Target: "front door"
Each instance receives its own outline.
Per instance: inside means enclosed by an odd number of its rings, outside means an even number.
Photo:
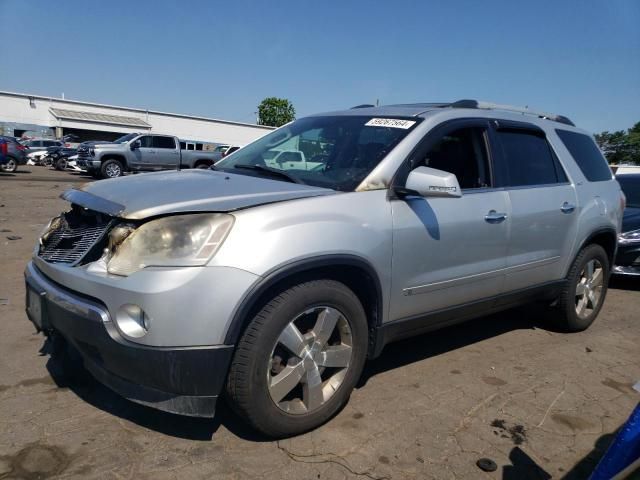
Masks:
[[[134,170],[152,170],[156,163],[156,154],[155,149],[153,146],[153,136],[149,135],[145,135],[138,138],[140,142],[140,147],[132,151],[133,154],[134,164],[129,166]]]
[[[427,135],[410,160],[407,171],[422,165],[454,173],[463,192],[461,198],[433,198],[411,197],[392,200],[393,234],[392,287],[389,321],[405,319],[492,297],[503,292],[510,223],[510,206],[507,192],[494,188],[487,121],[482,120],[460,120],[447,123],[433,130]]]

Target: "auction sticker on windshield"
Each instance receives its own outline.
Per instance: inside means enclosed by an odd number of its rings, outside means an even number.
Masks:
[[[366,126],[385,127],[405,129],[409,129],[411,127],[416,123],[416,121],[397,119],[373,118],[364,125]]]

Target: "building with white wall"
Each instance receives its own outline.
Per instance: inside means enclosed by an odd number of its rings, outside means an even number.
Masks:
[[[68,134],[77,135],[78,141],[95,140],[112,140],[126,133],[139,132],[149,132],[170,134],[182,139],[221,144],[245,145],[269,132],[273,128],[258,125],[187,115],[85,102],[59,98],[0,91],[0,134],[19,137],[26,133],[31,136],[61,137]]]

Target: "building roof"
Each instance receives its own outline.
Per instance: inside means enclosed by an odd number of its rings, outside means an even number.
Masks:
[[[151,110],[141,108],[117,106],[106,104],[97,103],[74,100],[63,98],[45,96],[5,91],[0,91],[0,95],[18,97],[28,99],[46,100],[58,103],[66,103],[72,105],[80,105],[129,111],[139,113],[145,113],[189,119],[206,121],[234,125],[249,127],[266,130],[273,130],[274,127],[234,121],[217,119],[208,117],[190,115]]]
[[[140,118],[108,114],[104,114],[78,110],[72,110],[56,108],[53,107],[48,110],[57,118],[63,120],[68,120],[91,121],[91,122],[125,126],[132,127],[138,127],[146,129],[150,129],[151,125]]]

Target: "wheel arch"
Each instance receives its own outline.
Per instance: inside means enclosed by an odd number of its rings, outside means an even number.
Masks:
[[[383,299],[381,282],[374,268],[366,259],[353,255],[340,255],[336,254],[310,258],[291,263],[278,267],[267,274],[247,293],[234,312],[233,316],[226,334],[224,343],[228,345],[236,345],[252,318],[265,303],[279,292],[301,282],[319,279],[331,279],[343,283],[354,292],[359,299],[366,313],[369,333],[369,354],[373,349],[377,328],[380,324],[383,310]]]
[[[128,164],[125,156],[118,154],[107,154],[103,156],[102,156],[100,160],[101,160],[101,164],[109,160],[116,160],[120,162],[122,164],[123,168],[128,168]]]
[[[607,254],[610,264],[610,268],[613,267],[617,246],[617,235],[615,229],[607,227],[595,230],[584,240],[577,250],[576,255],[586,247],[591,244],[601,245]]]
[[[193,165],[195,167],[193,168],[198,168],[199,165],[203,165],[204,164],[208,166],[211,166],[213,163],[213,161],[209,159],[201,158],[195,161]]]

